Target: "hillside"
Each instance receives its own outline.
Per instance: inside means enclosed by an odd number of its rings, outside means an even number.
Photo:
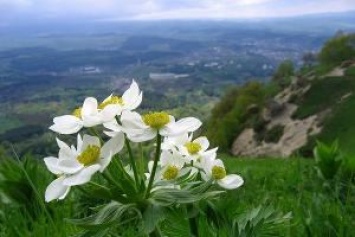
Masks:
[[[288,66],[287,62],[280,66],[274,75],[272,81],[267,84],[259,84],[259,93],[254,87],[253,91],[258,99],[251,100],[243,93],[250,84],[238,89],[236,93],[228,95],[228,101],[224,97],[214,110],[215,114],[222,107],[230,104],[229,108],[218,116],[212,116],[209,126],[210,133],[214,133],[213,140],[218,143],[225,138],[223,148],[230,151],[235,156],[269,156],[286,157],[296,154],[307,156],[311,155],[316,139],[328,143],[338,139],[341,149],[348,153],[355,153],[355,123],[353,119],[355,115],[354,107],[355,103],[355,51],[352,44],[347,48],[349,42],[353,43],[354,35],[349,36],[338,36],[328,41],[324,46],[313,65],[306,65],[298,71],[294,72],[292,66]],[[241,101],[245,102],[243,108],[239,108],[240,112],[235,112]],[[213,126],[216,132],[211,131]],[[219,126],[220,130],[215,128]]]
[[[344,151],[351,152],[355,152],[353,135],[355,131],[354,114],[353,108],[355,104],[355,75],[353,74],[355,70],[355,63],[342,68],[338,67],[329,73],[321,76],[315,76],[313,71],[305,75],[292,77],[292,83],[267,102],[262,110],[261,117],[264,124],[261,129],[254,127],[245,128],[237,137],[233,143],[231,150],[233,155],[254,156],[289,156],[297,152],[307,156],[311,153],[316,139],[326,142],[331,142],[336,139],[339,139],[340,144]]]

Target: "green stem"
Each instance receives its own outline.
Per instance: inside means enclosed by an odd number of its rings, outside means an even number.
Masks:
[[[160,134],[158,132],[157,137],[157,143],[156,150],[153,167],[150,177],[148,185],[145,196],[146,200],[148,198],[153,184],[157,167],[158,163],[159,159],[160,161],[161,149],[161,144],[162,138]]]
[[[190,231],[190,236],[193,237],[199,237],[198,225],[199,219],[198,220],[198,215],[188,218]],[[187,211],[189,212],[193,211],[193,205],[187,205]]]
[[[99,187],[97,188],[103,189],[107,191],[110,191],[110,189],[106,187],[96,183],[92,181],[89,182],[89,183],[94,186]]]
[[[132,151],[129,140],[128,140],[126,136],[125,137],[125,144],[127,148],[129,155],[130,162],[134,173],[134,176],[136,184],[138,184],[138,175],[136,166]]]
[[[163,236],[158,226],[156,226],[154,230],[154,231],[149,234],[149,237],[162,237]]]
[[[132,178],[126,171],[120,159],[117,158],[113,160],[113,164],[115,164],[116,165],[118,169],[120,169],[122,173],[125,177],[124,178],[128,179],[126,180],[131,180]]]
[[[144,173],[144,156],[143,147],[141,143],[139,143],[140,157],[139,165],[138,170],[139,168],[139,173],[143,175]]]

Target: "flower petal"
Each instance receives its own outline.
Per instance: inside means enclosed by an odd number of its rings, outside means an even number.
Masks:
[[[83,142],[82,138],[80,134],[78,134],[77,137],[77,151],[82,151]]]
[[[225,168],[223,161],[219,159],[215,159],[217,160],[213,160],[213,166],[217,166]]]
[[[103,133],[110,137],[115,137],[118,133],[117,132],[107,131],[103,131]]]
[[[161,153],[160,162],[161,166],[163,167],[173,163],[173,156],[170,152],[166,151],[164,151]]]
[[[100,115],[98,109],[98,103],[96,99],[92,97],[87,97],[89,98],[86,98],[83,104],[82,111],[82,115],[83,125],[86,127],[92,127],[98,125],[102,123]]]
[[[44,161],[47,168],[50,172],[57,175],[62,174],[62,172],[58,167],[58,163],[59,159],[54,157],[48,157],[44,158]]]
[[[70,189],[70,187],[63,184],[64,178],[65,177],[59,177],[50,183],[45,192],[45,201],[48,202],[49,202],[56,199],[64,199],[65,197],[68,193]]]
[[[75,159],[61,159],[60,161],[59,159],[57,166],[62,172],[62,173],[69,174],[74,174],[80,171],[84,166],[81,164]]]
[[[234,174],[229,174],[231,175],[228,175],[224,178],[220,180],[217,180],[217,183],[222,187],[226,189],[234,189],[238,188],[243,185],[244,181],[242,177],[238,175]]]
[[[194,140],[194,142],[199,143],[201,145],[201,149],[202,151],[206,151],[207,150],[209,146],[209,142],[207,138],[208,137],[202,136],[204,137],[198,137],[198,138]]]
[[[159,134],[165,137],[168,136],[180,136],[186,132],[187,131],[183,128],[179,126],[174,122],[172,122],[168,124],[161,129],[159,130]]]
[[[58,158],[61,159],[71,159],[76,156],[76,154],[74,150],[70,148],[67,144],[60,140],[61,139],[56,138],[57,143],[60,149],[59,151]]]
[[[79,172],[73,175],[66,177],[63,182],[64,185],[72,186],[85,184],[85,183],[89,182],[93,174],[94,174],[100,169],[100,165],[96,164],[94,165],[93,165],[86,167]]]
[[[65,149],[70,150],[70,148],[66,143],[62,141],[58,138],[56,138],[57,143],[59,148],[61,149]]]
[[[102,173],[107,167],[110,163],[112,159],[112,157],[113,157],[111,153],[110,153],[104,157],[101,157],[99,161],[100,167],[99,171]]]
[[[107,122],[103,124],[104,127],[111,130],[115,132],[121,132],[122,130],[122,126],[118,124],[116,120],[112,120],[112,121]]]
[[[142,100],[142,91],[141,93],[138,84],[133,80],[129,88],[123,93],[122,97],[124,104],[124,109],[130,110],[134,110],[135,109],[141,104]]]
[[[115,116],[121,114],[122,108],[120,105],[115,104],[111,104],[106,106],[105,107],[100,113],[101,119],[101,121],[105,123],[110,121],[115,120]]]
[[[100,139],[98,137],[94,136],[92,136],[85,134],[83,138],[83,142],[82,149],[83,150],[77,151],[81,153],[83,151],[90,145],[92,145],[96,146],[101,147],[100,143]]]
[[[142,142],[151,140],[155,138],[157,134],[156,130],[149,128],[147,129],[141,130],[141,133],[127,133],[127,135],[128,139],[134,142]]]
[[[186,143],[190,141],[187,133],[184,133],[184,134],[177,136],[167,137],[165,138],[163,143],[162,144],[162,149],[165,150],[170,150],[174,149],[175,150],[179,147],[181,147],[185,145]]]
[[[211,177],[212,175],[212,168],[215,164],[215,157],[211,156],[207,156],[203,158],[202,158],[200,162],[200,165],[208,177]]]
[[[121,151],[124,145],[124,135],[123,133],[119,133],[114,137],[104,144],[101,150],[101,154],[99,164],[101,165],[100,172],[103,172],[104,170],[109,164],[113,156],[119,152],[120,151]]]
[[[84,101],[82,109],[82,116],[88,116],[97,115],[98,113],[98,103],[96,99],[92,97],[89,97],[84,100]]]
[[[82,116],[83,120],[83,126],[86,127],[93,127],[98,125],[102,123],[101,117],[98,113],[97,115],[86,116]]]
[[[149,127],[143,122],[142,118],[138,113],[129,111],[123,111],[121,117],[121,122],[122,124],[124,129],[144,129]]]
[[[53,120],[53,125],[49,127],[49,129],[60,134],[67,134],[65,135],[76,133],[83,127],[83,122],[78,118],[74,116],[70,115],[62,115],[64,116],[55,117]]]
[[[200,156],[201,163],[202,162],[204,162],[204,160],[208,160],[212,161],[216,159],[217,156],[217,152],[218,148],[215,148],[211,149],[201,153]]]
[[[193,132],[197,130],[202,124],[202,123],[199,119],[192,117],[187,117],[182,119],[181,119],[176,122],[177,125],[188,132]]]
[[[116,120],[113,120],[109,122],[103,124],[104,127],[111,130],[112,131],[103,131],[106,135],[110,137],[114,137],[118,134],[122,132],[123,132],[123,130],[122,126],[118,124]]]

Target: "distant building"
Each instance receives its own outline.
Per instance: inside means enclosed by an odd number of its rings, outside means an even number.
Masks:
[[[219,66],[219,63],[217,62],[210,62],[212,63],[208,63],[204,64],[204,67],[215,67]]]
[[[167,73],[150,73],[149,76],[150,79],[155,80],[166,80],[173,79],[184,78],[189,76],[189,74],[183,74]]]
[[[101,72],[100,68],[93,66],[86,66],[81,68],[81,72],[85,74],[94,74],[101,73]]]

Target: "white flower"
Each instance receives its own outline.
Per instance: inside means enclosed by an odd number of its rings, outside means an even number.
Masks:
[[[122,97],[117,96],[113,96],[112,94],[108,97],[99,105],[99,109],[105,110],[104,109],[108,106],[113,106],[113,108],[115,115],[119,115],[124,111],[130,111],[135,109],[141,104],[142,100],[142,93],[139,88],[138,84],[133,80],[129,88],[123,93]]]
[[[101,147],[99,138],[94,136],[84,135],[83,140],[79,134],[77,140],[77,149],[74,146],[70,147],[65,143],[58,139],[57,142],[60,149],[59,151],[58,158],[54,157],[47,157],[43,159],[49,171],[59,176],[59,178],[55,180],[48,186],[45,195],[46,202],[56,199],[62,199],[68,194],[70,186],[81,185],[90,181],[92,175],[99,171],[103,172],[105,168],[109,165],[113,155],[117,153],[123,148],[124,140],[123,133],[121,136],[117,136],[111,139]]]
[[[220,186],[226,189],[235,189],[241,186],[244,182],[241,176],[234,174],[227,175],[226,172],[225,167],[223,163],[220,159],[204,159],[202,163],[202,166],[204,173],[202,173],[202,178],[207,181],[208,180],[212,179]]]
[[[91,97],[86,98],[84,102],[82,107],[75,109],[71,115],[65,115],[56,117],[52,120],[54,124],[50,127],[51,130],[60,134],[71,134],[76,133],[84,127],[91,127],[107,123],[115,119],[115,115],[120,115],[123,110],[132,110],[138,107],[142,100],[142,95],[136,82],[133,80],[131,85],[129,89],[125,91],[122,97],[114,96],[110,96],[104,100],[100,105],[95,98]]]
[[[161,178],[165,180],[173,180],[177,178],[180,174],[180,172],[184,165],[186,160],[179,153],[175,152],[172,153],[168,151],[163,151],[161,155],[160,164],[162,169],[161,174]]]
[[[45,201],[48,202],[49,202],[56,199],[62,200],[63,199],[66,197],[70,190],[70,186],[64,185],[63,182],[65,178],[64,176],[60,176],[60,177],[51,182],[48,186],[45,193]]]
[[[196,118],[190,117],[175,121],[175,118],[165,112],[154,112],[146,114],[142,116],[135,112],[127,111],[123,111],[121,117],[122,129],[127,135],[129,139],[135,142],[141,142],[150,140],[156,137],[158,133],[162,136],[177,136],[187,132],[192,132],[198,129],[202,125],[201,121]]]
[[[163,142],[161,146],[162,150],[179,151],[179,149],[178,148],[184,144],[190,139],[188,133],[184,133],[184,134],[177,136],[175,136],[165,137]]]
[[[192,135],[190,137],[187,132],[184,134],[180,136],[171,137],[167,137],[164,141],[162,145],[162,149],[165,150],[176,150],[180,152],[184,157],[190,161],[194,161],[194,163],[202,161],[200,160],[205,158],[203,157],[216,156],[217,149],[219,148],[210,149],[212,150],[207,150],[209,146],[209,142],[207,138],[208,137],[202,136],[197,138],[193,140]]]
[[[60,134],[71,134],[76,133],[84,127],[91,127],[96,126],[103,123],[103,122],[107,122],[113,119],[115,115],[115,107],[112,105],[106,107],[102,110],[98,110],[98,103],[96,99],[92,97],[89,97],[85,99],[82,107],[74,110],[72,115],[65,115],[53,118],[53,125],[49,129]]]
[[[112,120],[112,121],[105,123],[103,125],[107,130],[103,131],[106,135],[110,137],[114,137],[122,133],[123,133],[123,127],[121,125],[120,126],[116,120]]]

